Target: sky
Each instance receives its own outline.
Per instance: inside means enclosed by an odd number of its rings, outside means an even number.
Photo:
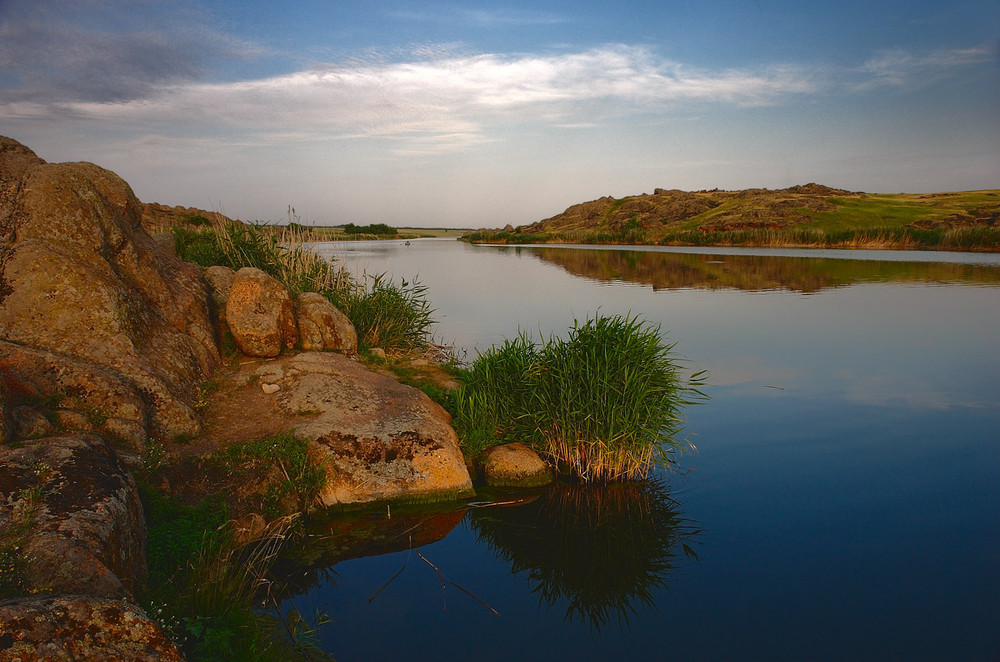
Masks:
[[[48,162],[89,161],[118,173],[142,201],[195,207],[254,222],[285,223],[291,206],[302,224],[385,223],[400,227],[497,227],[526,224],[558,214],[570,205],[608,195],[618,197],[667,190],[778,188],[814,182],[855,191],[910,193],[1000,188],[1000,4],[993,0],[851,0],[823,3],[782,0],[724,0],[462,2],[273,0],[0,0],[0,135],[15,138]]]

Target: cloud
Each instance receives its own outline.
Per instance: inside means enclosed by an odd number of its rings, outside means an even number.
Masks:
[[[211,58],[247,58],[260,54],[258,48],[201,28],[183,2],[171,3],[167,9],[153,4],[91,1],[75,5],[49,0],[34,0],[30,2],[13,2],[6,6],[0,25],[0,69],[3,73],[0,101],[7,103],[120,102],[151,96],[164,85],[204,79]]]
[[[33,114],[132,123],[173,124],[239,129],[250,134],[284,132],[292,125],[303,134],[323,137],[420,136],[418,152],[426,153],[436,141],[443,151],[488,140],[485,134],[492,126],[542,119],[555,126],[598,122],[600,118],[654,109],[683,102],[729,103],[746,106],[772,103],[787,95],[810,93],[816,85],[794,67],[777,67],[760,71],[727,70],[719,72],[687,68],[659,57],[646,48],[615,44],[574,53],[556,55],[450,55],[402,62],[354,62],[231,83],[203,83],[184,79],[194,75],[194,63],[167,63],[141,95],[122,86],[120,99],[110,91],[80,95],[76,98],[57,97],[44,104],[30,98],[9,100],[1,108],[6,115],[29,117]],[[73,97],[73,90],[63,89],[66,97]],[[122,82],[137,77],[123,74]]]
[[[940,49],[925,53],[916,53],[898,48],[879,51],[861,66],[859,72],[863,78],[855,86],[861,90],[883,87],[923,86],[951,74],[956,70],[970,66],[995,61],[998,55],[996,48],[991,46],[980,46],[975,48],[955,49]]]

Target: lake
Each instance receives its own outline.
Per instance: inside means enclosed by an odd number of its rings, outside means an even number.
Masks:
[[[574,322],[596,314],[634,314],[658,325],[690,371],[709,370],[708,402],[687,409],[684,437],[698,449],[682,456],[679,469],[643,484],[593,490],[563,485],[508,506],[407,509],[355,515],[349,525],[318,522],[316,543],[300,559],[301,590],[284,604],[308,617],[320,610],[333,619],[316,630],[317,639],[339,660],[608,660],[999,660],[1000,642],[1000,255],[871,251],[473,246],[451,240],[317,244],[351,270],[420,280],[436,312],[435,338],[466,358],[520,332],[563,335]],[[361,550],[332,531],[368,531],[391,520],[396,528]]]

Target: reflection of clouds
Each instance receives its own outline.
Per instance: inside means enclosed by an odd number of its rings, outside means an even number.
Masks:
[[[1000,407],[1000,400],[992,400],[982,399],[983,393],[977,393],[977,398],[968,399],[962,398],[962,394],[941,389],[929,381],[912,374],[888,374],[865,376],[855,376],[851,374],[845,374],[845,388],[844,395],[847,400],[859,404],[874,406],[945,410],[958,408],[981,409],[994,409]]]
[[[725,357],[708,361],[699,361],[699,367],[707,370],[710,376],[708,381],[711,386],[729,387],[736,386],[771,386],[785,388],[799,380],[799,371],[792,366],[785,364],[770,363],[758,356],[745,355],[747,356]]]

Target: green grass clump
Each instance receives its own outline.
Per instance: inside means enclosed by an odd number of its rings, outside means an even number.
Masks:
[[[247,442],[233,444],[213,454],[208,460],[209,465],[222,473],[247,477],[250,481],[264,481],[262,503],[254,504],[270,517],[310,510],[327,480],[326,471],[309,453],[309,441],[295,437],[290,431]]]
[[[683,380],[671,345],[664,344],[658,328],[630,316],[595,317],[573,327],[567,339],[552,338],[538,346],[524,334],[477,357],[456,396],[457,424],[467,451],[474,454],[485,446],[516,441],[527,443],[549,458],[561,472],[588,481],[632,480],[646,477],[653,466],[672,463],[672,452],[682,447],[676,437],[682,424],[681,408],[703,397],[698,389],[703,383],[703,372]]]
[[[384,274],[372,276],[368,275],[352,287],[323,292],[353,323],[360,342],[370,347],[380,347],[387,351],[408,351],[423,346],[429,336],[433,312],[426,298],[427,288],[416,281],[400,280],[398,284]]]

